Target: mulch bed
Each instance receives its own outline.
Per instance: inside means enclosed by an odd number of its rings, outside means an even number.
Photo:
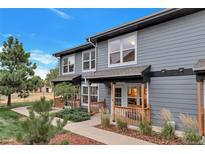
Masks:
[[[0,145],[21,145],[23,143],[18,142],[15,140],[11,140],[13,139],[9,140],[0,140]]]
[[[70,145],[103,145],[103,143],[101,143],[92,139],[79,135],[69,132],[61,134],[59,134],[55,136],[55,137],[51,139],[50,144],[59,144],[63,141],[65,141],[65,140],[69,142]]]
[[[100,126],[102,125],[99,125],[95,126],[95,127],[105,130],[117,133],[128,136],[132,137],[146,141],[157,144],[162,145],[178,145],[182,144],[182,140],[178,137],[173,138],[175,139],[167,140],[162,138],[159,133],[153,132],[152,136],[150,136],[142,135],[139,131],[130,129],[125,130],[121,130],[116,127],[115,125],[112,125],[108,128],[104,128]]]

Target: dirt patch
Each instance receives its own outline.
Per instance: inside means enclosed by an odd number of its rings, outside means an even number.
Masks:
[[[60,134],[56,135],[52,140],[51,138],[50,144],[59,144],[63,141],[65,141],[65,140],[69,142],[70,145],[103,145],[103,143],[101,143],[92,139],[79,135],[69,132],[62,134]]]
[[[35,93],[30,93],[28,97],[26,98],[22,98],[18,97],[18,94],[14,93],[16,94],[12,94],[12,103],[25,102],[31,102],[40,100],[41,97],[45,96],[47,100],[48,99],[53,99],[54,95],[53,93],[45,93],[41,92],[37,92]],[[2,95],[1,94],[0,103],[1,104],[6,104],[7,102],[7,97]]]
[[[180,138],[176,137],[175,138],[171,140],[167,140],[162,138],[159,133],[153,132],[151,136],[142,135],[139,131],[130,129],[124,130],[120,130],[114,125],[112,125],[108,128],[102,128],[101,125],[99,125],[95,126],[95,127],[105,130],[117,133],[128,136],[132,137],[146,141],[157,144],[162,145],[180,145],[182,144],[182,140]]]

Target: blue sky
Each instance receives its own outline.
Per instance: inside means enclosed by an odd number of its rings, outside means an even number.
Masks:
[[[113,27],[125,23],[161,10],[162,9],[149,9],[145,8],[137,9],[105,9],[0,9],[0,51],[4,40],[5,41],[9,35],[11,35],[19,39],[23,44],[26,51],[31,52],[31,61],[36,62],[38,67],[35,73],[43,78],[44,78],[49,69],[53,68],[57,65],[57,61],[52,55],[54,52],[68,48],[85,42],[86,37]]]

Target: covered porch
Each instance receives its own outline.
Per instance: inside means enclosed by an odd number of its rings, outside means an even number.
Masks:
[[[52,80],[52,82],[54,86],[54,107],[65,108],[63,107],[75,108],[79,108],[81,105],[81,97],[80,91],[81,79],[81,75],[63,75],[65,76],[60,76]],[[63,83],[63,82],[67,84],[72,84],[71,97],[70,99],[64,100],[63,100],[61,96],[57,96],[56,93],[55,88],[58,84]]]
[[[109,103],[111,104],[110,111],[112,121],[121,120],[127,121],[129,125],[137,125],[142,121],[152,122],[151,121],[151,108],[149,104],[148,93],[149,80],[148,73],[150,70],[150,66],[139,66],[137,67],[111,69],[104,71],[97,72],[87,75],[86,78],[89,82],[90,86],[93,83],[102,83],[106,84],[109,89],[110,93],[110,97],[111,99]],[[92,109],[92,103],[88,101],[88,108]]]
[[[205,112],[205,104],[204,106],[205,102],[205,59],[199,59],[201,60],[197,60],[199,61],[194,65],[193,70],[196,74],[197,86],[197,95],[198,111],[198,129],[201,136],[205,135],[205,120],[204,116]]]

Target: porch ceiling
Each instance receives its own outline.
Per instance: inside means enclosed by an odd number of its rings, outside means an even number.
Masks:
[[[64,76],[59,76],[56,78],[50,81],[54,83],[65,82],[72,82],[76,84],[77,84],[78,81],[78,79],[80,83],[81,81],[81,75],[62,75]]]
[[[114,68],[100,71],[89,73],[84,74],[83,77],[89,80],[94,80],[101,79],[99,80],[112,79],[122,79],[135,78],[139,77],[140,78],[146,77],[146,73],[150,71],[150,65],[145,65],[147,66],[138,66],[132,67],[118,68]]]

